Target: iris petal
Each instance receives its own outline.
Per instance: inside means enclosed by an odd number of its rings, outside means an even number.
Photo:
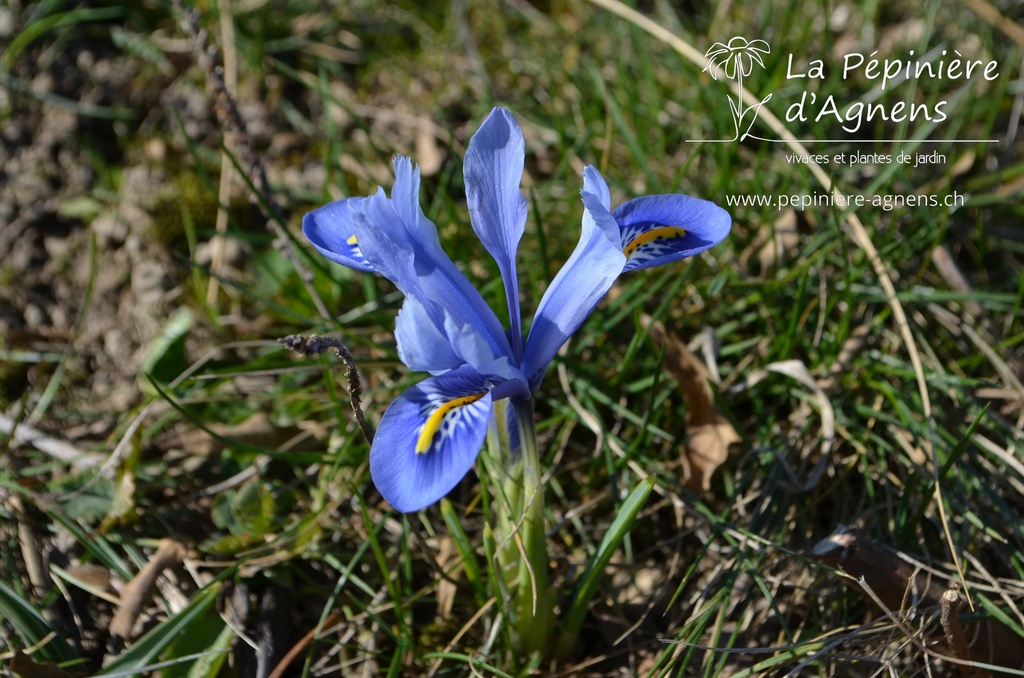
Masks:
[[[711,202],[684,195],[675,194],[647,196],[628,201],[614,210],[613,215],[619,225],[623,249],[629,257],[625,271],[647,268],[675,261],[698,254],[722,241],[731,232],[731,218],[726,211]]]
[[[497,317],[478,292],[455,265],[440,246],[435,225],[423,216],[418,203],[419,174],[404,157],[396,160],[396,181],[393,199],[388,199],[381,190],[366,200],[362,208],[355,216],[357,237],[363,256],[380,273],[392,281],[405,296],[416,298],[425,310],[435,328],[442,329],[449,314],[460,325],[471,325],[483,336],[490,349],[490,356],[512,356],[509,341]]]
[[[619,243],[618,228],[606,205],[606,186],[603,194],[600,187],[605,185],[602,180],[593,193],[585,189],[582,193],[585,211],[581,238],[575,250],[551,283],[541,300],[526,345],[523,369],[532,392],[539,386],[548,365],[564,342],[576,331],[621,273],[626,260]]]
[[[611,193],[608,187],[608,183],[597,169],[594,165],[589,165],[583,169],[583,185],[584,193],[588,193],[595,197],[601,205],[607,211],[611,209]]]
[[[585,201],[584,226],[587,219],[593,220],[593,225],[601,229],[611,241],[618,242],[619,228],[617,223],[603,215],[611,210],[611,204],[610,191],[607,184],[598,170],[592,166],[586,166],[583,172],[584,186],[581,195],[591,194],[591,204],[594,209],[586,209],[586,199]]]
[[[442,330],[436,327],[427,310],[415,297],[406,297],[401,310],[397,316],[395,333],[400,360],[411,370],[428,372],[435,374],[459,367],[467,362],[456,354],[448,337]]]
[[[488,381],[469,365],[426,380],[412,387],[389,406],[380,423],[370,451],[370,469],[375,485],[387,501],[399,511],[408,512],[419,510],[441,499],[465,476],[473,465],[485,440],[493,405]]]
[[[375,272],[374,267],[367,262],[358,245],[355,230],[356,220],[354,216],[366,198],[348,198],[334,201],[303,216],[302,229],[304,234],[319,252],[332,261],[363,272]]]
[[[393,161],[396,177],[392,190],[391,201],[393,207],[401,222],[412,236],[414,240],[421,242],[424,246],[440,248],[436,227],[423,213],[419,200],[420,175],[418,166],[414,166],[409,158],[402,156],[396,156]]]
[[[460,358],[462,363],[471,365],[482,375],[500,380],[523,380],[523,374],[511,361],[506,354],[494,355],[486,342],[485,338],[474,326],[466,324],[460,324],[450,315],[446,315],[444,330],[454,354]]]
[[[500,108],[495,108],[471,139],[464,161],[464,174],[469,212],[473,229],[497,263],[504,283],[511,322],[510,336],[515,359],[522,359],[522,338],[516,264],[516,252],[527,220],[527,203],[520,190],[525,156],[525,144],[519,125],[509,112]]]

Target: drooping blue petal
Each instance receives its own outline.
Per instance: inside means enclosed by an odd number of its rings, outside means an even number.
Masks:
[[[621,250],[616,222],[608,211],[606,201],[607,190],[602,194],[603,181],[589,186],[585,176],[585,188],[582,194],[585,209],[581,239],[571,256],[556,276],[542,298],[527,340],[524,358],[523,371],[533,392],[539,386],[548,365],[564,342],[575,332],[622,272],[626,259]],[[601,176],[594,170],[593,174],[598,180]],[[591,186],[596,192],[588,191]]]
[[[435,375],[448,370],[456,368],[466,363],[453,349],[451,342],[444,331],[436,327],[427,310],[415,297],[407,296],[397,317],[395,334],[399,356],[402,361],[410,370],[429,372]]]
[[[399,511],[408,512],[419,510],[441,499],[463,478],[473,465],[484,442],[493,406],[488,381],[468,365],[424,381],[410,388],[390,405],[381,420],[370,451],[370,470],[375,485],[387,501]]]
[[[483,337],[490,349],[490,357],[512,356],[511,347],[499,320],[477,291],[440,247],[435,225],[423,216],[418,203],[419,173],[406,158],[396,158],[396,181],[392,199],[388,199],[381,190],[366,199],[355,218],[357,239],[363,256],[381,274],[388,278],[408,297],[414,297],[422,306],[435,328],[442,332],[448,314],[460,325],[472,325]]]
[[[332,202],[303,216],[302,227],[303,233],[319,252],[332,261],[363,272],[375,272],[374,268],[365,259],[358,245],[355,233],[355,223],[354,212],[359,210],[365,198],[347,198]]]
[[[458,323],[451,314],[445,313],[444,327],[437,328],[425,307],[414,297],[406,297],[396,322],[396,334],[399,356],[404,364],[414,371],[425,371],[436,375],[467,364],[471,365],[483,376],[497,380],[525,380],[518,368],[506,354],[494,355],[485,337],[472,325]]]
[[[527,203],[520,190],[524,166],[525,144],[518,122],[507,110],[495,107],[471,139],[464,161],[464,174],[469,212],[473,229],[497,263],[505,286],[510,319],[510,334],[514,358],[518,362],[522,356],[522,337],[516,265],[516,252],[527,220]]]
[[[628,258],[624,271],[653,267],[693,256],[721,242],[730,232],[732,220],[729,214],[714,203],[684,195],[674,194],[645,196],[631,200],[619,206],[612,213],[621,230],[622,249]]]

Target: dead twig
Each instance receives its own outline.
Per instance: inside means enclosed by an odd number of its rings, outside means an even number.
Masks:
[[[14,444],[30,446],[58,460],[83,468],[93,467],[99,464],[101,459],[100,455],[83,451],[68,442],[51,437],[27,424],[14,420],[0,412],[0,435],[12,436]]]
[[[368,443],[373,443],[374,431],[365,418],[361,405],[361,383],[354,359],[344,344],[336,338],[313,335],[290,335],[279,340],[285,346],[296,353],[309,357],[316,356],[333,349],[337,356],[345,363],[348,385],[347,389],[355,417],[361,431]]]
[[[218,189],[218,206],[215,224],[216,235],[211,240],[212,249],[210,267],[211,274],[207,291],[207,305],[214,307],[217,300],[220,278],[223,272],[226,244],[225,236],[229,221],[228,208],[232,187],[233,167],[226,148],[221,154],[220,179]],[[218,0],[217,7],[221,22],[221,42],[223,46],[223,67],[225,90],[229,93],[237,89],[237,61],[235,57],[234,30],[234,22],[231,9],[231,3],[226,0]]]
[[[264,166],[238,109],[237,104],[225,85],[224,69],[220,64],[220,52],[215,45],[209,43],[207,32],[200,27],[198,9],[185,7],[182,0],[173,0],[176,10],[182,15],[182,28],[194,41],[199,64],[207,74],[207,85],[214,102],[215,113],[223,131],[226,145],[233,149],[249,180],[252,194],[251,199],[262,207],[266,213],[268,225],[275,235],[276,245],[299,273],[308,294],[322,317],[329,320],[332,316],[312,284],[312,274],[301,264],[289,238],[282,225],[284,221],[282,209],[273,197]]]
[[[268,678],[282,678],[285,674],[288,668],[309,646],[317,637],[323,628],[329,628],[345,619],[339,612],[333,612],[319,625],[305,634],[285,655],[277,664],[273,671],[269,674]]]
[[[970,661],[970,652],[959,617],[959,608],[963,599],[959,592],[959,586],[954,582],[943,594],[941,600],[941,615],[940,619],[946,640],[954,657],[966,661]],[[977,669],[967,664],[957,664],[960,674],[965,678],[980,678],[983,674]]]
[[[830,536],[815,546],[811,555],[818,560],[845,573],[862,587],[887,614],[904,626],[903,619],[939,608],[945,639],[949,647],[949,654],[938,654],[928,648],[927,653],[957,664],[964,678],[980,678],[991,675],[999,667],[1017,670],[1024,668],[1024,643],[1013,630],[993,616],[968,622],[967,630],[960,627],[959,606],[963,599],[958,586],[955,591],[957,600],[947,599],[951,592],[942,583],[943,576],[936,572],[928,572],[923,564],[915,563],[906,555],[891,549],[855,531],[840,527]],[[892,611],[902,611],[897,617]]]

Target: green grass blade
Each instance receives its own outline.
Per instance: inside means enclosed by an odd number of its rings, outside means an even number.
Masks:
[[[209,615],[204,626],[197,625],[186,638],[192,641],[200,651],[193,655],[189,663],[181,663],[162,671],[162,678],[177,678],[184,675],[184,678],[215,678],[228,658],[230,649],[236,636],[234,629],[218,616]],[[183,652],[184,648],[182,643],[176,643],[173,650],[176,659],[185,662],[186,656]],[[219,629],[214,639],[210,641],[212,631]]]
[[[155,658],[202,618],[215,602],[222,588],[221,582],[215,582],[198,593],[188,606],[153,629],[139,640],[126,652],[101,670],[97,675],[113,676],[118,675],[129,675],[133,672],[147,672],[147,667]]]
[[[87,22],[111,19],[121,16],[125,13],[125,8],[119,7],[110,7],[106,8],[82,8],[43,17],[31,23],[19,34],[12,39],[2,57],[2,67],[9,72],[17,57],[26,47],[47,32],[57,28],[68,27]]]
[[[35,653],[35,658],[56,663],[72,662],[78,658],[71,646],[66,641],[35,608],[2,582],[0,582],[0,615],[8,621],[19,633],[26,646],[35,645],[48,638],[47,642]]]
[[[612,556],[629,531],[637,515],[645,503],[655,484],[654,477],[648,477],[639,484],[626,499],[602,540],[581,577],[567,611],[555,653],[562,656],[568,655],[574,645],[591,601],[597,590],[597,586]]]
[[[483,605],[487,598],[486,591],[486,582],[482,579],[479,565],[473,545],[463,527],[456,511],[447,499],[443,499],[440,505],[442,517],[460,554],[465,574],[467,579],[473,588],[477,603]]]
[[[464,654],[445,652],[437,652],[424,654],[423,659],[434,659],[451,660],[457,662],[464,663],[470,667],[474,675],[479,675],[479,671],[484,670],[499,678],[513,678],[513,676],[503,671],[498,668],[480,660]]]

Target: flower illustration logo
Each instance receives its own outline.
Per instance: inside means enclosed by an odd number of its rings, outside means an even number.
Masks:
[[[772,97],[771,93],[759,102],[743,108],[743,78],[751,74],[755,63],[763,69],[765,66],[761,55],[770,54],[770,46],[763,40],[757,39],[749,41],[741,36],[735,36],[726,43],[716,42],[704,53],[708,61],[703,70],[709,72],[717,81],[719,72],[724,72],[726,78],[737,80],[737,99],[728,98],[736,130],[735,136],[729,141],[742,140],[748,136],[760,109]],[[745,119],[750,114],[749,122]]]
[[[770,47],[764,40],[756,39],[748,42],[744,37],[736,36],[731,39],[727,45],[716,41],[709,49],[704,56],[709,60],[703,71],[709,71],[716,80],[718,70],[724,70],[727,78],[733,79],[739,76],[741,84],[743,77],[750,75],[755,62],[764,69],[764,64],[759,53],[770,54]]]

